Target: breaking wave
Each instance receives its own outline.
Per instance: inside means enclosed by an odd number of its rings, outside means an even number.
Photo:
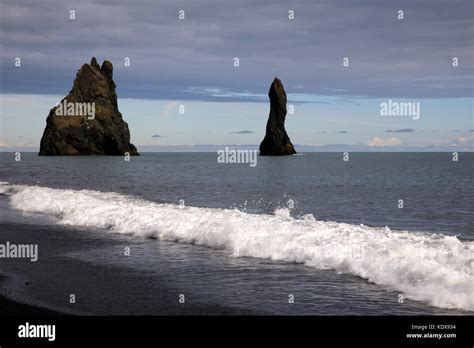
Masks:
[[[113,232],[185,243],[192,243],[213,248],[225,249],[236,256],[261,258],[298,263],[318,269],[332,269],[338,272],[352,274],[403,293],[406,297],[444,308],[457,308],[474,311],[474,242],[460,241],[457,237],[438,234],[401,231],[328,221],[318,221],[311,214],[298,218],[292,218],[287,209],[279,209],[273,214],[251,214],[235,210],[182,206],[171,204],[161,204],[126,195],[86,190],[70,190],[0,183],[0,193],[9,196],[11,207],[26,212],[39,213],[56,217],[59,224],[100,228]]]

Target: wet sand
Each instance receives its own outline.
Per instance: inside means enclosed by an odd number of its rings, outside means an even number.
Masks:
[[[0,303],[1,315],[41,315],[62,315],[62,313],[57,312],[53,311],[43,308],[35,306],[25,304],[11,300],[0,295]]]
[[[164,281],[154,281],[148,289],[142,289],[150,276],[123,265],[113,266],[116,262],[112,260],[106,265],[85,261],[74,256],[105,245],[110,249],[116,249],[118,254],[123,255],[124,246],[130,246],[134,250],[132,237],[117,235],[102,235],[96,232],[46,224],[7,223],[0,223],[1,240],[19,243],[38,243],[39,257],[37,263],[26,259],[0,259],[0,297],[0,306],[2,314],[56,314],[60,313],[82,315],[215,315],[258,314],[249,311],[221,306],[217,304],[198,301],[191,294],[185,293],[185,303],[179,303],[180,289],[173,288]],[[75,303],[70,303],[72,293],[75,298]]]

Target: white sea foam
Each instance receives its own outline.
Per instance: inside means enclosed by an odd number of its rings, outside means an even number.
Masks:
[[[55,216],[61,224],[105,228],[112,232],[127,233],[139,236],[203,245],[213,248],[224,248],[237,255],[300,263],[319,269],[330,269],[359,276],[373,282],[401,292],[408,298],[423,301],[435,306],[447,308],[458,308],[474,311],[474,242],[462,242],[454,236],[403,231],[393,231],[388,228],[375,228],[366,226],[316,220],[311,214],[298,219],[293,218],[286,209],[278,209],[274,215],[250,214],[235,210],[192,207],[169,204],[160,204],[125,195],[86,190],[76,191],[33,186],[11,185],[0,182],[0,192],[9,196],[11,207],[27,212],[40,213]]]

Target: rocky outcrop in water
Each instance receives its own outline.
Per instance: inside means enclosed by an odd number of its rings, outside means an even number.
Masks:
[[[72,89],[65,98],[51,109],[46,121],[47,125],[42,136],[39,155],[123,155],[127,152],[131,155],[138,155],[136,147],[130,143],[130,132],[127,124],[123,119],[117,104],[116,86],[113,80],[113,64],[105,59],[101,67],[93,57],[89,64],[84,64],[77,73]]]
[[[273,156],[290,155],[297,154],[288,136],[284,126],[287,111],[286,107],[287,99],[286,93],[280,80],[275,77],[272,83],[268,94],[270,99],[270,112],[266,128],[266,133],[264,138],[260,145],[260,155],[265,156]]]

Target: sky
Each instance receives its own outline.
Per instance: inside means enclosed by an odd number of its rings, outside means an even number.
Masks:
[[[267,91],[275,75],[282,80],[294,112],[287,116],[286,127],[293,144],[320,146],[338,144],[383,148],[419,146],[456,146],[469,149],[474,145],[474,2],[470,0],[318,1],[265,1],[261,0],[197,1],[164,0],[158,1],[1,1],[0,9],[0,146],[38,146],[50,108],[70,91],[77,70],[94,56],[101,62],[105,59],[112,60],[120,110],[130,129],[133,144],[145,145],[259,144],[263,138],[269,109]],[[414,103],[420,107],[420,115],[388,116],[381,114],[381,103]],[[21,58],[21,66],[15,66],[15,58]],[[184,20],[178,17],[184,10]],[[184,105],[184,114],[178,111]]]

